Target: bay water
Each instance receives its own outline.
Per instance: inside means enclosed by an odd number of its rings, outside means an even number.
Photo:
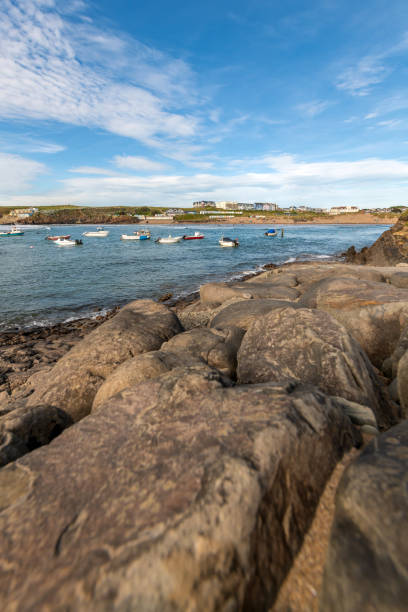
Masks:
[[[298,225],[278,226],[278,236],[268,238],[263,235],[268,226],[258,225],[221,226],[217,225],[177,226],[106,226],[110,234],[105,238],[84,237],[81,233],[95,227],[75,226],[54,226],[50,229],[28,226],[23,226],[24,236],[0,238],[0,331],[49,325],[54,323],[92,316],[139,298],[156,298],[170,292],[174,297],[187,295],[197,290],[202,283],[236,279],[269,263],[279,264],[287,261],[322,259],[337,255],[353,245],[360,249],[373,243],[389,225]],[[176,244],[156,244],[155,239],[160,236],[192,234],[201,230],[206,237],[202,240],[182,241]],[[72,238],[83,239],[83,246],[59,247],[46,239],[46,235],[70,234]],[[121,241],[120,236],[142,228],[151,229],[151,240]],[[239,248],[221,248],[217,242],[223,235],[239,239]],[[284,227],[284,236],[280,237],[280,227]]]

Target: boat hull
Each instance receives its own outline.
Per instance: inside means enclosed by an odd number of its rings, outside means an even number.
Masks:
[[[92,232],[92,231],[90,232],[84,232],[83,235],[87,237],[107,237],[109,233],[109,231],[98,231]]]

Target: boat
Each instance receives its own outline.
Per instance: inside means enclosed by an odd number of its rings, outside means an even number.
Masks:
[[[24,235],[24,232],[19,228],[12,228],[11,230],[3,231],[5,232],[0,232],[0,237],[20,236]]]
[[[170,244],[177,243],[181,241],[183,237],[181,236],[172,237],[170,234],[167,238],[160,238],[162,237],[157,238],[155,242],[157,243],[166,244]]]
[[[201,232],[197,231],[193,233],[195,234],[193,235],[183,235],[183,239],[186,240],[192,240],[203,239],[204,237],[204,236]]]
[[[56,236],[48,236],[44,239],[52,241],[61,240],[68,240],[70,239],[70,235],[60,235]]]
[[[104,229],[100,227],[99,226],[96,230],[92,231],[83,232],[83,235],[87,237],[107,237],[109,233],[109,231]]]
[[[74,239],[76,240],[63,239],[61,238],[54,241],[54,244],[61,247],[70,246],[74,246],[83,245],[82,240],[81,240]]]
[[[235,247],[239,246],[239,243],[237,239],[233,239],[226,237],[222,237],[219,241],[219,245],[223,247]]]
[[[268,237],[272,237],[277,235],[277,230],[273,228],[271,229],[269,229],[263,234]]]
[[[150,239],[151,235],[149,230],[139,230],[134,232],[135,238],[141,240],[145,240]]]

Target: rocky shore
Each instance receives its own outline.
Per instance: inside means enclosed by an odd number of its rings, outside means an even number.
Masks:
[[[362,264],[338,262],[290,264],[268,270],[243,282],[205,284],[194,303],[170,306],[148,300],[135,300],[103,321],[75,323],[69,328],[3,337],[1,346],[0,429],[0,544],[3,555],[0,574],[0,601],[4,610],[171,610],[273,610],[292,610],[280,592],[311,525],[322,494],[337,464],[352,449],[358,449],[340,483],[334,507],[334,519],[320,592],[314,593],[322,611],[404,610],[408,599],[408,500],[406,482],[408,463],[408,278],[401,228],[395,227],[401,259],[376,265]],[[297,609],[310,609],[298,586]]]

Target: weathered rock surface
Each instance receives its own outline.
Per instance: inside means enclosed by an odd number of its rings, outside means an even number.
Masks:
[[[106,401],[123,390],[159,376],[176,368],[199,365],[204,364],[204,360],[189,353],[167,351],[159,350],[138,355],[124,362],[109,375],[98,390],[94,399],[92,409],[93,413]]]
[[[27,398],[27,406],[33,406],[43,403],[59,407],[68,413],[76,421],[89,414],[96,392],[109,374],[121,363],[137,354],[158,349],[162,343],[181,330],[181,326],[176,316],[165,306],[149,300],[137,300],[123,307],[117,315],[87,335],[81,342],[76,345],[48,372],[43,377],[37,376],[35,380],[34,392]]]
[[[245,330],[249,327],[252,322],[267,313],[277,308],[291,306],[294,308],[301,307],[296,303],[281,300],[265,299],[258,299],[256,300],[240,300],[225,307],[220,309],[210,321],[209,326],[212,328],[222,329],[229,326],[234,326],[239,327]]]
[[[397,374],[397,386],[398,398],[401,404],[402,414],[403,418],[408,418],[408,349],[404,354],[399,361],[398,365]]]
[[[405,421],[372,441],[349,467],[342,478],[337,494],[335,516],[324,577],[321,610],[335,612],[368,612],[374,610],[385,612],[401,612],[406,610],[408,598],[408,491],[407,483],[408,465],[408,421]]]
[[[0,602],[3,609],[22,610],[108,611],[141,610],[145,611],[267,609],[300,545],[327,477],[354,435],[352,427],[338,403],[315,390],[301,389],[289,394],[283,385],[269,384],[224,388],[216,371],[204,366],[170,373],[127,390],[66,431],[46,447],[40,448],[0,470],[0,545],[8,554],[0,574]]]
[[[241,328],[235,327],[227,327],[222,330],[198,329],[194,329],[177,335],[162,345],[161,351],[181,352],[185,355],[189,354],[201,359],[211,366],[216,368],[225,375],[235,378],[236,374],[237,357],[237,353],[241,343],[244,332]]]
[[[396,288],[386,283],[379,283],[355,279],[348,277],[338,277],[320,281],[312,285],[299,300],[299,304],[308,308],[317,308],[328,312],[346,327],[353,336],[361,345],[375,366],[380,367],[385,359],[391,355],[397,344],[402,331],[408,322],[408,290]]]
[[[251,284],[256,283],[260,283],[262,284],[266,282],[271,285],[278,285],[284,287],[296,287],[298,284],[298,282],[296,274],[285,272],[284,273],[280,267],[275,271],[268,271],[248,279],[244,282]]]
[[[398,408],[389,401],[372,366],[361,348],[342,325],[327,313],[309,309],[296,309],[288,307],[274,310],[252,323],[244,337],[238,355],[238,365],[237,374],[239,383],[282,382],[300,382],[314,385],[329,395],[342,397],[356,403],[371,407],[381,428],[386,428],[398,421]]]
[[[32,407],[27,409],[24,405],[17,407],[12,411],[0,417],[0,467],[20,457],[38,447],[48,443],[73,423],[72,418],[61,409],[50,406],[41,405]]]
[[[379,266],[395,265],[402,262],[408,262],[408,226],[405,214],[405,218],[401,218],[392,228],[384,232],[376,241],[372,246],[363,248],[360,252],[357,252],[354,247],[350,247],[346,253],[346,260],[353,263],[364,264],[369,264]]]
[[[200,298],[202,303],[216,303],[221,304],[230,299],[236,297],[241,297],[245,299],[253,299],[266,298],[290,300],[296,300],[300,293],[295,289],[291,287],[279,285],[275,283],[269,283],[265,281],[256,283],[239,283],[229,286],[224,283],[208,283],[200,287]]]

